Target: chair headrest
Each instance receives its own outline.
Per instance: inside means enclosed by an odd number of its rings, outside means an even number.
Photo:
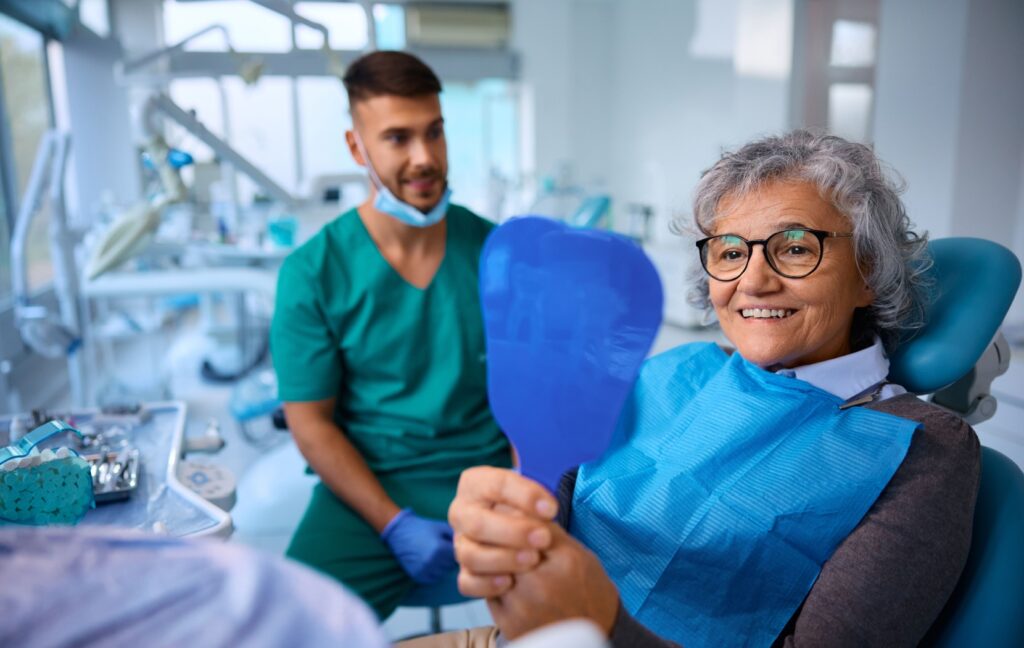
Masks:
[[[992,341],[1010,306],[1021,280],[1021,264],[1010,250],[992,241],[976,238],[956,237],[931,241],[929,247],[934,263],[930,273],[933,280],[931,299],[926,307],[925,326],[898,344],[890,354],[890,380],[917,394],[931,393],[955,382],[970,371]]]

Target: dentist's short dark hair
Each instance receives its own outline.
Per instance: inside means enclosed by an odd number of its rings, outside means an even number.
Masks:
[[[348,95],[350,108],[359,102],[380,96],[396,96],[410,98],[440,94],[442,90],[441,82],[435,73],[420,59],[406,52],[394,51],[376,51],[362,56],[351,63],[342,79]]]

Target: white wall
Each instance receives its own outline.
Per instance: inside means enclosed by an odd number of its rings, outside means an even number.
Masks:
[[[668,232],[671,218],[689,215],[692,192],[701,172],[717,160],[723,149],[733,147],[761,134],[781,131],[787,128],[792,18],[792,1],[786,0],[516,0],[514,10],[514,45],[521,57],[525,130],[528,172],[535,177],[556,173],[565,161],[572,165],[573,179],[589,188],[610,191],[618,227],[625,227],[625,207],[630,203],[647,203],[656,209],[652,244],[648,249],[665,282],[667,318],[679,323],[694,323],[696,315],[684,305],[686,274],[693,256],[688,242]]]
[[[876,103],[874,125],[874,139],[878,155],[900,172],[907,182],[907,191],[904,197],[911,218],[917,226],[937,237],[948,236],[952,233],[954,183],[957,170],[956,159],[961,106],[958,98],[962,86],[968,0],[881,0],[878,62],[876,74]]]
[[[654,240],[664,243],[672,239],[666,225],[672,216],[689,215],[692,191],[701,173],[718,159],[723,149],[735,147],[757,136],[786,130],[788,110],[788,73],[791,32],[791,11],[787,12],[788,2],[732,2],[733,11],[702,15],[709,10],[709,3],[693,1],[643,0],[615,3],[615,99],[612,124],[613,148],[611,175],[613,192],[618,200],[652,202],[658,213]],[[703,40],[705,31],[733,34],[734,42],[719,42],[725,48],[719,53],[692,54],[695,39]],[[778,30],[765,30],[754,39],[748,38],[752,18],[769,13],[782,18]],[[782,69],[751,68],[751,62],[782,57]]]
[[[1022,153],[1018,182],[1017,208],[1015,212],[1016,227],[1013,245],[1013,249],[1018,258],[1024,264],[1024,153]],[[1007,318],[1007,322],[1016,326],[1018,330],[1018,339],[1024,332],[1024,287],[1021,287],[1018,291],[1013,305]]]
[[[571,165],[572,180],[585,183],[604,182],[608,175],[608,148],[610,139],[606,135],[610,125],[610,98],[614,89],[610,72],[613,58],[612,37],[612,2],[604,0],[517,0],[513,14],[513,46],[520,55],[523,135],[527,140],[522,153],[523,170],[528,181],[560,172],[566,164]]]
[[[1024,260],[1024,129],[1024,78],[1020,66],[1024,58],[1024,4],[1016,0],[882,0],[875,128],[876,149],[907,181],[906,203],[911,219],[934,237],[973,236],[991,239],[1013,248],[1018,256]],[[1007,321],[1024,324],[1024,306],[1020,293]]]
[[[619,204],[630,201],[652,202],[661,214],[657,237],[662,238],[669,214],[688,211],[692,189],[701,171],[715,161],[723,148],[735,146],[755,136],[787,128],[788,74],[792,13],[790,0],[715,0],[711,3],[698,0],[517,0],[514,15],[514,45],[520,55],[528,123],[532,122],[532,161],[527,170],[549,175],[565,162],[572,163],[574,179],[591,186],[607,183]],[[780,17],[784,28],[761,36],[752,46],[749,38],[739,55],[747,61],[763,56],[785,59],[782,70],[743,70],[750,63],[736,62],[737,31],[757,31],[751,21],[766,14]],[[701,41],[697,56],[691,53],[694,39]]]
[[[1019,175],[1024,145],[1024,5],[1018,0],[971,0],[968,19],[967,38],[962,85],[960,123],[957,151],[957,180],[954,191],[952,234],[960,236],[977,236],[1012,245],[1015,227],[1013,216],[1017,212]]]
[[[535,176],[556,173],[561,163],[570,162],[577,182],[610,189],[621,225],[627,203],[650,203],[658,213],[651,253],[660,267],[677,320],[688,318],[680,304],[685,243],[671,236],[665,227],[672,216],[687,215],[697,177],[723,150],[762,134],[788,129],[789,70],[762,63],[785,58],[792,36],[792,2],[779,0],[515,0],[515,46],[521,57],[529,172]],[[1024,4],[1018,0],[881,0],[873,141],[880,156],[905,178],[907,210],[918,228],[936,237],[971,234],[1003,242],[1024,259],[1024,76],[1019,69],[1024,57]],[[1009,321],[1024,323],[1024,297],[1012,309]]]
[[[614,67],[617,51],[614,46],[615,30],[613,3],[602,1],[576,2],[572,14],[573,27],[569,55],[569,91],[573,100],[569,107],[569,143],[574,156],[576,180],[596,189],[607,189],[611,170],[611,144],[616,139],[610,131],[616,91],[614,85],[607,82],[609,73]]]
[[[1024,235],[1024,219],[1019,217],[1024,183],[1020,173],[1024,162],[1024,73],[1021,66],[1024,61],[1024,4],[1018,0],[971,0],[968,24],[958,151],[958,174],[954,192],[953,235],[988,238],[1015,249],[1018,258],[1024,260],[1024,245],[1019,241]],[[1008,321],[1024,325],[1024,289],[1019,289]]]

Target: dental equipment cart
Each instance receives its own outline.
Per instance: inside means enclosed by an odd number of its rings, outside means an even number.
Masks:
[[[137,478],[128,497],[106,502],[97,491],[97,506],[86,513],[78,526],[114,526],[178,537],[229,537],[233,529],[230,515],[199,496],[179,480],[178,473],[186,421],[187,405],[180,401],[145,403],[130,414],[119,417],[93,409],[80,410],[52,415],[84,429],[102,427],[107,430],[116,429],[122,454],[136,459],[133,466],[137,472]],[[0,445],[8,444],[12,422],[26,416],[0,416]],[[94,451],[87,448],[76,448],[84,457]],[[118,454],[118,449],[103,449],[104,454]],[[24,426],[24,421],[20,421],[15,425]]]

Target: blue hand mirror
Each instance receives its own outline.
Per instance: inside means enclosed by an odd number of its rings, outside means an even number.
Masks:
[[[493,415],[518,451],[523,473],[554,491],[561,476],[568,469],[601,456],[610,443],[621,410],[660,326],[663,300],[661,284],[654,267],[638,245],[626,238],[606,231],[573,228],[563,223],[540,217],[520,217],[499,226],[489,237],[481,254],[480,285],[487,349],[488,392]]]

